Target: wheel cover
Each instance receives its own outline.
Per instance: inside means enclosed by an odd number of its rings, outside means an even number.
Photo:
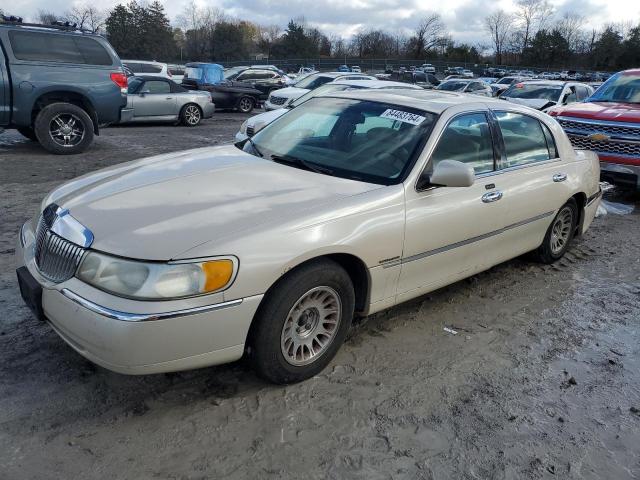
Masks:
[[[188,106],[185,110],[185,117],[188,124],[193,125],[197,125],[200,121],[200,112],[198,108],[198,107],[191,105],[192,106]]]
[[[250,110],[253,104],[253,102],[249,99],[245,97],[240,100],[240,108],[242,111],[246,111]]]
[[[289,312],[285,321],[281,334],[281,351],[287,363],[296,366],[308,365],[314,362],[325,353],[333,341],[338,331],[342,314],[342,306],[339,294],[333,288],[326,286],[319,286],[308,291],[299,298]]]
[[[49,134],[52,140],[58,145],[66,148],[70,148],[78,145],[83,139],[85,135],[85,130],[81,119],[73,113],[60,113],[52,118],[49,124]]]
[[[571,229],[573,222],[573,210],[569,207],[564,207],[559,213],[552,226],[550,241],[551,252],[555,255],[559,254],[565,247],[570,239]]]

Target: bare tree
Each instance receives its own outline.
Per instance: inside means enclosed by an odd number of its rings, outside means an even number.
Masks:
[[[55,22],[59,20],[58,16],[54,13],[50,11],[42,9],[39,9],[36,18],[38,23],[45,25],[50,25]]]
[[[581,31],[586,21],[584,17],[578,14],[567,12],[562,17],[557,23],[556,27],[567,42],[571,50],[576,51],[581,43]]]
[[[486,17],[484,22],[486,31],[490,34],[495,51],[495,60],[497,64],[502,64],[502,57],[505,43],[513,26],[514,19],[510,14],[501,9]]]
[[[522,40],[521,51],[524,51],[527,47],[531,38],[537,33],[537,31],[543,28],[553,14],[553,8],[547,0],[517,0],[516,5],[515,19],[519,27],[522,31]]]
[[[436,47],[441,41],[442,37],[446,36],[446,28],[439,14],[433,12],[421,20],[409,41],[408,47],[412,52],[415,59],[423,58],[426,52]]]
[[[75,6],[65,14],[66,21],[76,24],[78,28],[90,30],[91,32],[96,33],[100,31],[104,26],[106,18],[102,11],[91,5],[87,4]]]

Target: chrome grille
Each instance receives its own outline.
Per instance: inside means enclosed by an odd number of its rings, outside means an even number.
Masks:
[[[593,133],[603,133],[615,137],[620,137],[640,141],[640,125],[636,126],[632,125],[626,126],[618,123],[614,124],[605,122],[599,122],[595,123],[563,118],[559,118],[558,121],[565,130],[578,132],[587,135]]]
[[[269,102],[275,105],[283,105],[287,100],[288,99],[284,97],[272,96],[271,96]]]
[[[607,154],[631,156],[640,157],[640,142],[628,142],[615,140],[605,141],[595,141],[591,140],[586,136],[574,135],[569,133],[568,136],[573,146],[578,149],[592,150],[597,153],[606,155]]]
[[[36,231],[36,236],[34,250],[35,262],[39,272],[46,278],[51,281],[58,283],[67,280],[73,276],[83,256],[85,249],[63,238],[50,230],[55,218],[55,210],[47,208],[40,217]]]
[[[255,131],[254,127],[252,126],[247,126],[246,131],[246,135],[250,137],[252,137],[254,135]]]

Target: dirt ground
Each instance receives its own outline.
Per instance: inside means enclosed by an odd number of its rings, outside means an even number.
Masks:
[[[0,135],[0,479],[445,479],[640,479],[640,219],[638,198],[609,193],[608,198],[636,205],[634,214],[600,216],[564,259],[554,266],[541,266],[520,258],[359,323],[329,368],[312,380],[285,388],[262,382],[242,363],[173,374],[127,377],[96,367],[74,352],[46,325],[35,320],[20,299],[14,272],[14,246],[19,225],[35,213],[42,195],[65,180],[108,165],[166,151],[229,142],[245,117],[232,113],[219,113],[199,127],[145,126],[106,129],[86,154],[56,158],[10,131]],[[446,325],[458,332],[455,336],[443,330]]]

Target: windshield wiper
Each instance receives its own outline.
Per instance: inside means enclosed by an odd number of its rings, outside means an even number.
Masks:
[[[320,166],[316,164],[312,163],[300,158],[288,155],[272,155],[271,157],[273,161],[279,163],[288,165],[293,166],[318,173],[330,175],[334,175],[334,171],[328,168]]]
[[[264,156],[260,150],[258,148],[256,144],[251,137],[247,137],[248,142],[249,142],[254,150],[258,155],[259,157],[263,158]]]

